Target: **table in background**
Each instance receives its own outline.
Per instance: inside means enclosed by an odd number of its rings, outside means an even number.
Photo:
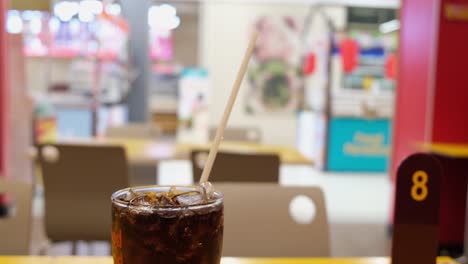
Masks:
[[[418,149],[428,153],[434,154],[442,158],[441,161],[443,168],[444,174],[450,174],[452,177],[456,175],[462,177],[468,177],[468,144],[457,144],[435,143],[425,143],[417,145]],[[464,255],[468,257],[468,193],[466,184],[465,185],[465,193],[463,197],[467,196],[466,197],[465,212],[465,224],[464,231],[465,229],[464,248]],[[444,206],[442,203],[441,210],[444,210]],[[467,178],[465,178],[465,184],[468,183]],[[450,202],[454,202],[453,200]],[[456,184],[456,183],[450,182]]]
[[[280,161],[287,164],[306,165],[313,165],[313,161],[302,154],[294,148],[290,147],[275,145],[270,145],[247,142],[235,141],[223,141],[220,146],[220,151],[255,154],[276,154],[280,157]],[[180,156],[184,156],[185,158],[189,158],[190,152],[195,149],[204,149],[208,150],[211,145],[209,144],[201,144],[181,143],[176,145],[176,151]]]
[[[390,260],[387,258],[343,258],[339,259],[325,258],[281,258],[273,259],[235,258],[223,258],[221,264],[327,264],[331,263],[334,264],[390,264]],[[0,264],[113,264],[112,257],[0,257]],[[443,264],[456,263],[448,258],[439,258],[437,262],[439,264]]]
[[[104,139],[80,140],[69,140],[59,142],[61,143],[71,143],[90,144],[94,145],[103,144],[119,145],[124,147],[130,163],[139,164],[156,164],[161,161],[167,160],[190,159],[190,151],[196,149],[209,149],[210,144],[202,144],[180,143],[170,140],[153,140],[141,139],[119,138],[106,138]],[[278,154],[282,163],[302,165],[313,165],[313,161],[304,156],[297,150],[291,147],[272,145],[268,145],[246,142],[223,141],[220,146],[220,150],[224,151],[257,154]]]

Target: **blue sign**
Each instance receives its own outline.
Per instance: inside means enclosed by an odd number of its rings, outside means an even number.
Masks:
[[[327,169],[334,171],[374,171],[383,172],[387,171],[389,161],[390,149],[390,119],[374,119],[344,118],[332,118],[330,122],[328,149],[328,156]]]

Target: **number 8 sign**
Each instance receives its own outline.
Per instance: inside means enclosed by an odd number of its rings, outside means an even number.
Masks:
[[[394,227],[392,253],[392,264],[411,264],[415,263],[428,264],[436,263],[438,247],[438,236],[440,189],[440,179],[442,172],[440,163],[436,157],[426,154],[413,154],[401,163],[397,173],[395,205],[394,216]]]
[[[411,197],[416,201],[420,202],[425,200],[428,194],[428,190],[427,186],[428,176],[426,172],[421,170],[418,170],[413,174],[412,179],[413,185],[411,189]],[[420,190],[419,192],[417,191]]]

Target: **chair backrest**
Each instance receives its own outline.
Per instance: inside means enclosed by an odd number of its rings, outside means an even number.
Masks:
[[[112,193],[129,185],[128,167],[124,149],[118,146],[63,145],[41,145],[39,154],[44,185],[45,209],[45,224],[47,237],[54,241],[93,240],[110,240],[111,218],[109,213],[111,208],[110,197]]]
[[[32,222],[32,193],[33,191],[32,184],[24,182],[14,181],[0,178],[0,194],[6,194],[12,201],[12,209],[8,216],[0,218],[0,255],[26,255],[30,253],[31,230]]]
[[[106,136],[110,137],[119,138],[136,138],[147,139],[156,138],[161,136],[162,132],[160,128],[156,124],[152,123],[131,123],[121,126],[109,127],[106,132]]]
[[[217,182],[274,182],[278,183],[279,179],[279,172],[280,160],[278,155],[270,154],[230,153],[232,152],[219,152],[217,156],[210,175],[210,181]],[[208,151],[204,150],[195,150],[191,152],[191,158],[193,177],[196,182],[200,179],[204,164],[208,155]]]
[[[223,255],[241,257],[315,257],[329,256],[329,229],[323,193],[319,187],[286,187],[276,184],[227,183],[223,184],[216,184],[215,188],[224,194],[224,229]],[[293,218],[293,214],[299,219]]]
[[[262,136],[261,132],[259,128],[251,127],[244,127],[246,128],[238,127],[227,127],[229,128],[225,128],[223,136],[225,140],[236,141],[243,141],[255,143],[260,143],[262,138]],[[209,130],[209,140],[213,140],[216,134],[217,127],[211,127]]]

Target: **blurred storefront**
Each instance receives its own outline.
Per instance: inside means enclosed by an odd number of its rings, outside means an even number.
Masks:
[[[25,89],[34,102],[34,141],[41,142],[77,138],[103,137],[108,127],[133,122],[133,110],[143,108],[143,120],[154,123],[167,135],[175,137],[180,141],[208,141],[208,131],[218,123],[242,52],[241,46],[246,42],[251,31],[257,29],[260,37],[237,103],[230,121],[231,127],[256,127],[261,133],[261,143],[295,147],[314,161],[317,167],[337,171],[387,171],[389,160],[396,67],[398,31],[397,4],[393,1],[372,7],[375,3],[360,3],[357,8],[354,3],[313,3],[298,1],[294,3],[251,1],[148,1],[137,12],[144,12],[145,23],[132,21],[140,17],[125,2],[88,0],[76,1],[60,0],[53,2],[48,11],[10,7],[7,16],[7,32],[23,38]],[[134,38],[131,28],[137,24],[145,26],[139,30],[146,33],[145,38]],[[137,54],[139,47],[147,47],[147,52]],[[144,46],[134,41],[148,41]]]

